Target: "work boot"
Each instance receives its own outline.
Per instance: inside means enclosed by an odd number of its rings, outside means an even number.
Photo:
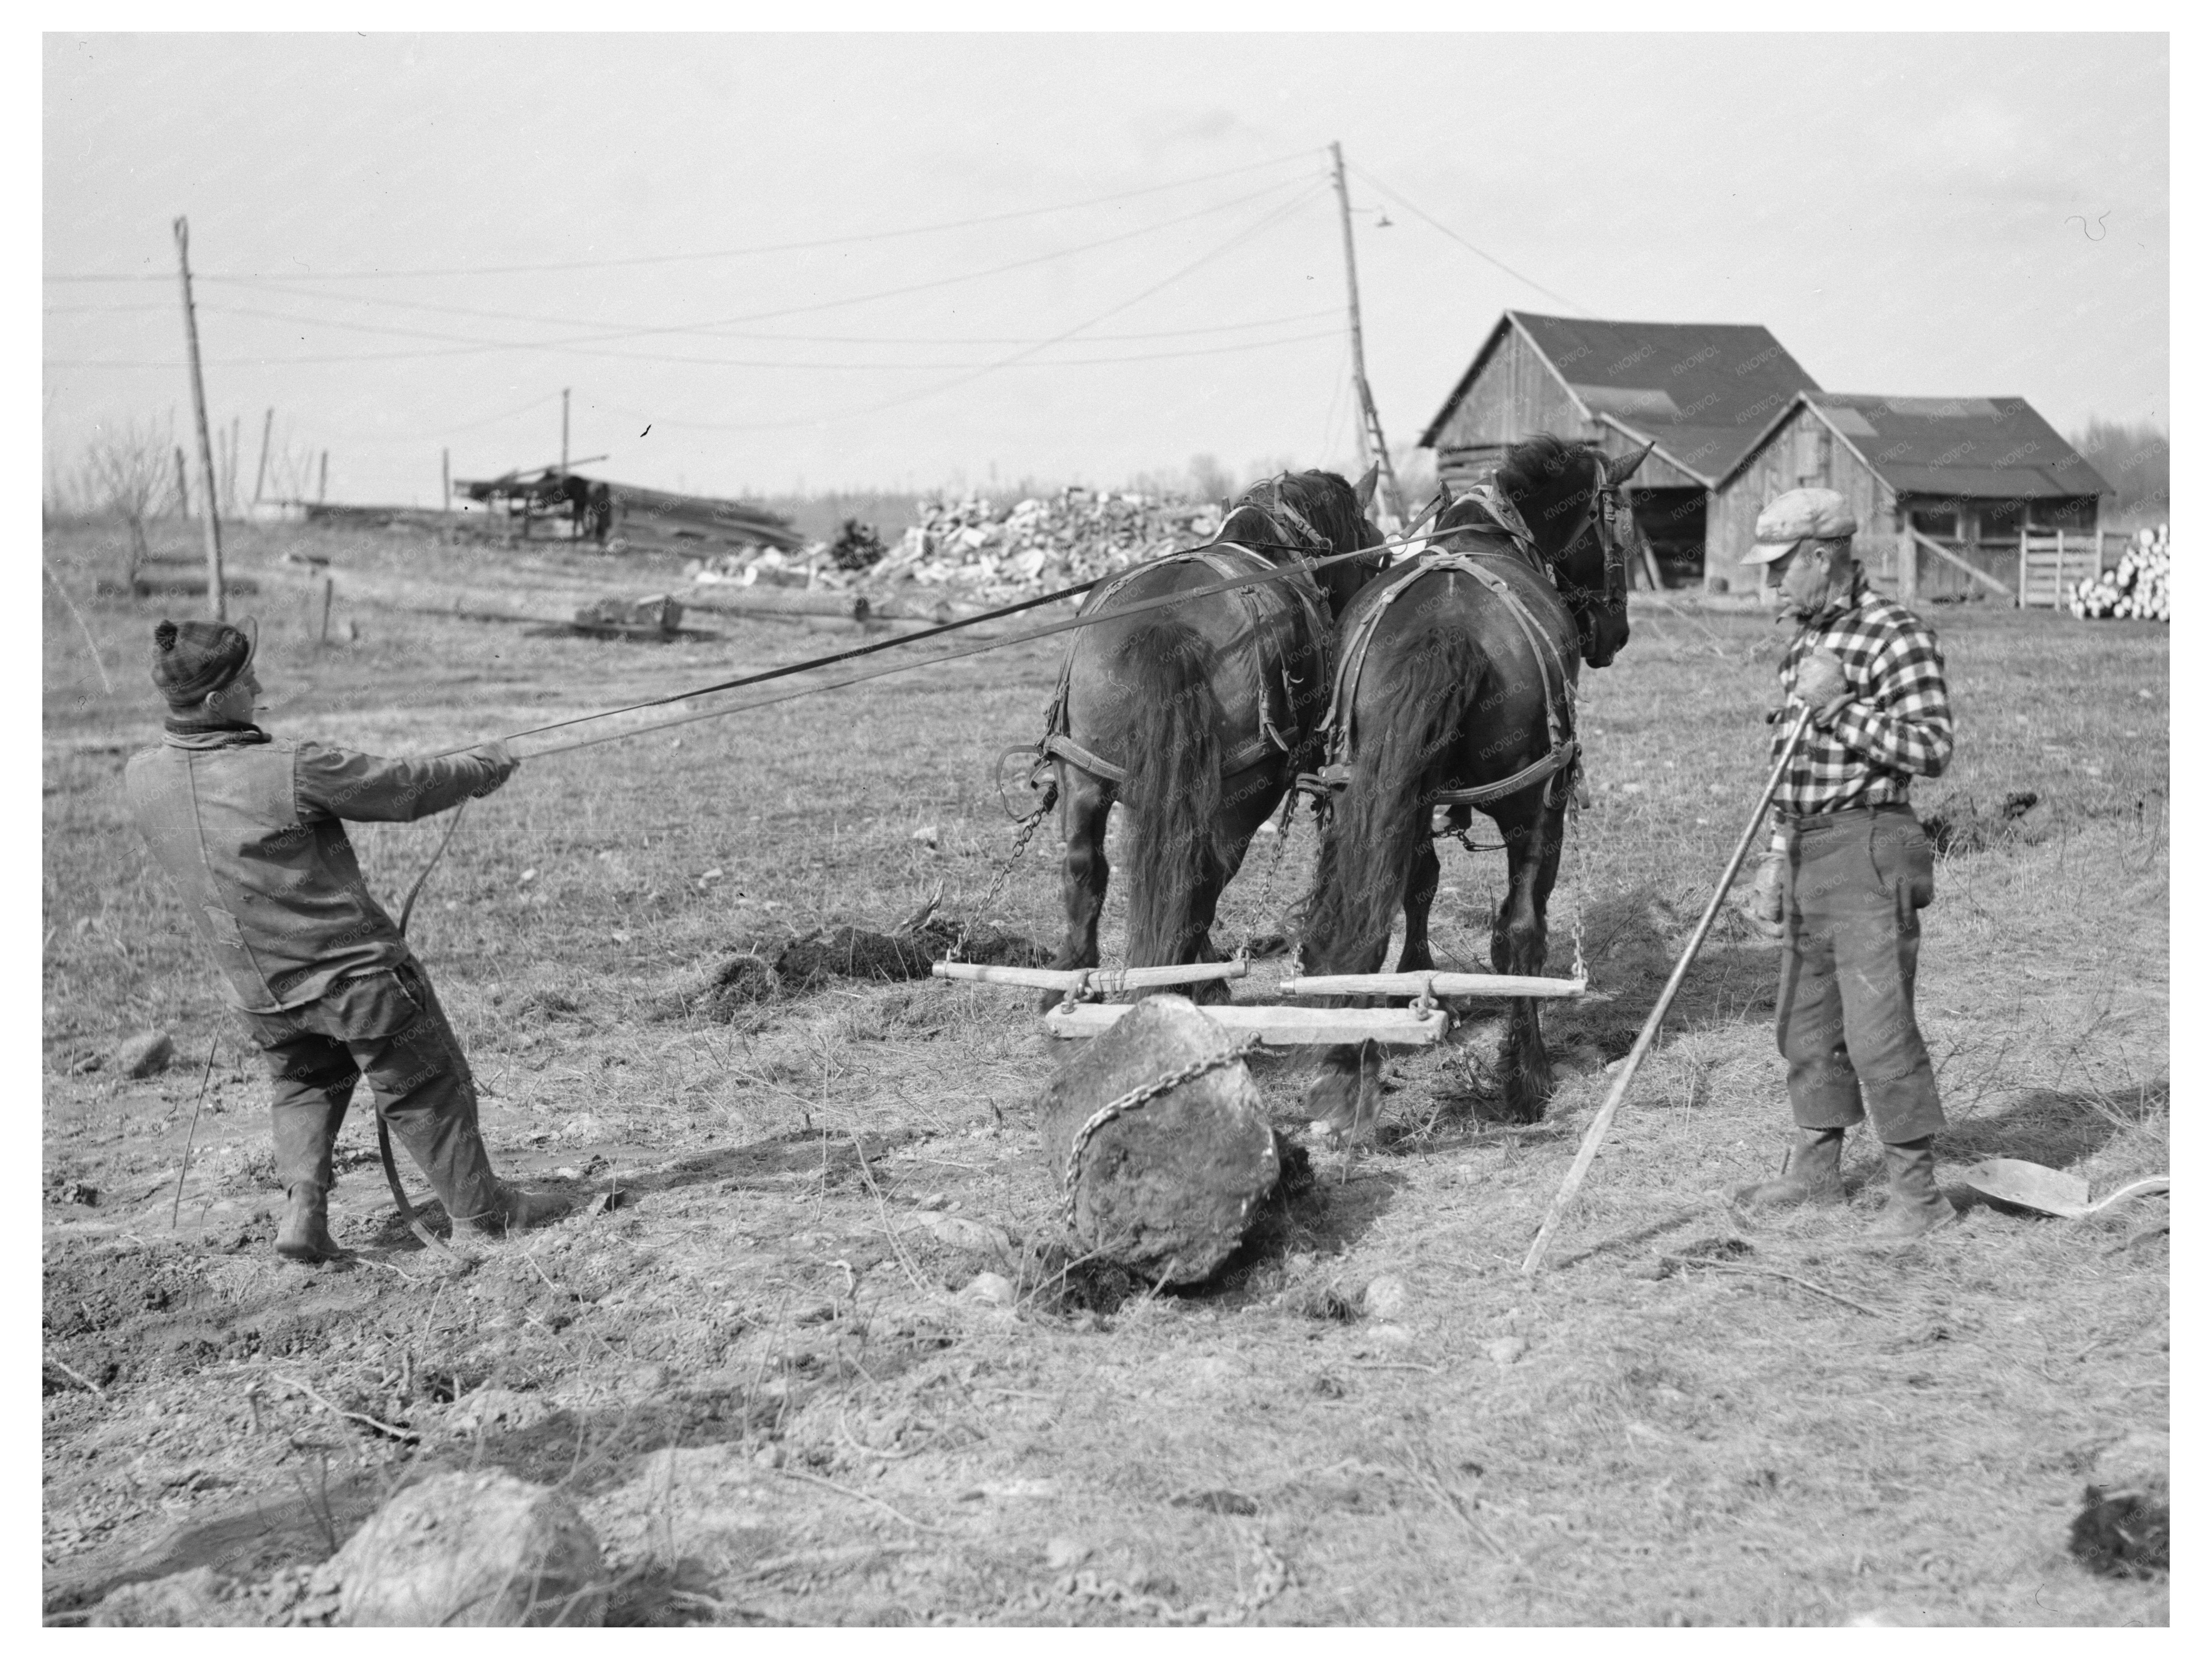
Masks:
[[[479,1232],[498,1237],[538,1226],[566,1212],[570,1206],[567,1200],[553,1194],[531,1193],[504,1182],[496,1182],[495,1200],[483,1212],[465,1218],[468,1225]]]
[[[1884,1145],[1890,1191],[1888,1200],[1864,1241],[1869,1248],[1882,1248],[1906,1243],[1959,1223],[1959,1211],[1936,1187],[1932,1137],[1923,1137],[1913,1141]]]
[[[337,1258],[345,1254],[329,1233],[327,1224],[327,1195],[325,1188],[312,1182],[296,1182],[289,1188],[287,1207],[278,1231],[276,1248],[279,1255],[308,1264]]]
[[[1801,1129],[1798,1144],[1792,1150],[1783,1174],[1778,1177],[1739,1188],[1731,1194],[1734,1203],[1750,1208],[1771,1208],[1802,1205],[1835,1206],[1846,1201],[1840,1175],[1840,1158],[1845,1131],[1840,1128]]]

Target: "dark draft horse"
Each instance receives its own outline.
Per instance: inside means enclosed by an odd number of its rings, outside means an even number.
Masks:
[[[1432,969],[1427,920],[1440,869],[1430,829],[1439,796],[1503,782],[1559,753],[1571,738],[1577,660],[1605,668],[1628,639],[1626,562],[1639,537],[1622,488],[1644,454],[1610,460],[1596,447],[1543,434],[1510,447],[1493,487],[1516,513],[1497,513],[1480,492],[1462,495],[1440,515],[1427,551],[1356,598],[1341,626],[1349,660],[1340,671],[1335,714],[1349,779],[1329,807],[1302,934],[1305,973],[1368,973],[1380,969],[1398,908],[1407,924],[1398,971]],[[1492,967],[1499,974],[1538,975],[1547,957],[1546,907],[1556,878],[1574,769],[1571,764],[1477,805],[1498,824],[1509,859],[1508,891],[1492,923]],[[1328,1049],[1307,1099],[1317,1132],[1331,1139],[1364,1130],[1375,1108],[1381,1056],[1371,1042]],[[1507,1113],[1521,1122],[1540,1118],[1553,1083],[1534,999],[1514,999],[1502,1057]],[[1470,806],[1452,807],[1454,826],[1467,825]]]
[[[1149,561],[1093,590],[1079,614],[1096,614],[1276,568],[1290,576],[1076,630],[1048,717],[1044,748],[1054,763],[1060,804],[1066,932],[1052,966],[1063,969],[1098,965],[1097,928],[1109,881],[1104,844],[1109,810],[1118,798],[1127,811],[1124,857],[1130,872],[1127,963],[1135,967],[1219,961],[1210,936],[1220,894],[1237,872],[1254,836],[1312,756],[1329,699],[1335,620],[1356,592],[1389,562],[1381,533],[1365,517],[1376,479],[1372,468],[1357,487],[1330,471],[1287,473],[1252,486],[1233,505],[1212,544]],[[1376,555],[1308,570],[1314,559],[1370,547]],[[1194,988],[1199,1000],[1226,1000],[1218,981]]]

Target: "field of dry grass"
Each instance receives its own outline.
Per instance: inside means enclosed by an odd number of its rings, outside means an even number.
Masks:
[[[1774,627],[1742,612],[1644,608],[1616,667],[1584,681],[1593,788],[1553,912],[1555,968],[1578,921],[1600,1000],[1552,1020],[1564,1082],[1541,1126],[1492,1123],[1486,1039],[1393,1060],[1379,1144],[1281,1200],[1216,1285],[1180,1295],[1057,1272],[1057,1194],[1030,1129],[1030,1103],[1060,1062],[1021,995],[938,983],[836,983],[713,1017],[671,1014],[667,991],[723,951],[845,922],[885,930],[935,890],[966,915],[1007,843],[993,760],[1035,737],[1057,659],[1049,641],[536,764],[469,811],[412,929],[476,1063],[495,1161],[555,1189],[625,1200],[443,1267],[397,1229],[360,1109],[343,1140],[332,1224],[356,1261],[311,1272],[276,1259],[262,1083],[122,808],[122,762],[159,730],[142,662],[155,604],[91,599],[117,537],[92,526],[49,531],[44,636],[45,1571],[49,1617],[70,1619],[113,1583],[212,1564],[238,1623],[315,1622],[331,1610],[313,1567],[395,1486],[432,1468],[494,1463],[574,1492],[609,1553],[616,1619],[632,1623],[2164,1624],[2166,1585],[2091,1577],[2066,1554],[2067,1525],[2099,1449],[2167,1419],[2167,1261],[2163,1198],[2070,1224],[1973,1205],[1959,1231],[1888,1259],[1847,1248],[1879,1201],[1878,1148],[1849,1143],[1850,1212],[1749,1224],[1715,1194],[1775,1166],[1788,1139],[1768,945],[1727,927],[1710,945],[1539,1279],[1518,1260],[1759,787]],[[1980,823],[2032,789],[2037,839],[1955,844],[1927,919],[1919,1000],[1953,1123],[1938,1144],[1947,1181],[1981,1156],[2033,1158],[2109,1185],[2166,1168],[2167,634],[2151,626],[1958,608],[1938,613],[1960,726],[1958,765],[1917,804]],[[388,752],[420,752],[827,649],[850,631],[715,617],[721,638],[662,648],[543,638],[368,600],[509,583],[494,555],[381,536],[331,537],[339,643],[319,647],[310,590],[273,530],[237,531],[236,564],[258,578],[270,726]],[[1438,961],[1480,964],[1504,859],[1446,847]],[[357,828],[371,885],[397,901],[442,826]],[[1048,940],[1058,920],[1045,836],[988,919]],[[1249,875],[1224,904],[1224,942],[1273,920],[1313,851],[1301,822],[1266,911]],[[144,1026],[173,1034],[172,1069],[136,1083],[95,1062]],[[644,592],[666,576],[546,555],[538,580]],[[1255,1073],[1279,1123],[1296,1123],[1300,1066],[1271,1057]],[[957,1294],[987,1268],[1018,1283],[1012,1310]],[[216,1055],[173,1226],[176,1179],[210,1042]]]

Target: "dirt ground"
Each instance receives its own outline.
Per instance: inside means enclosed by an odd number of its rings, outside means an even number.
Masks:
[[[1726,923],[1705,951],[1540,1277],[1517,1263],[1758,791],[1777,629],[1757,615],[1643,599],[1616,667],[1583,680],[1592,787],[1553,908],[1555,970],[1579,931],[1599,995],[1549,1020],[1563,1082],[1542,1125],[1492,1121],[1495,1022],[1392,1061],[1379,1143],[1273,1203],[1246,1250],[1209,1286],[1162,1294],[1066,1263],[1031,1103],[1060,1063],[1024,994],[940,983],[847,981],[684,1012],[677,994],[723,954],[846,923],[885,931],[932,896],[971,917],[1009,841],[994,762],[1035,737],[1058,657],[1049,641],[535,763],[468,813],[410,930],[474,1060],[495,1162],[578,1203],[547,1229],[441,1261],[398,1226],[362,1103],[343,1138],[332,1224],[353,1260],[312,1270],[276,1258],[264,1084],[122,805],[122,763],[159,732],[143,659],[159,603],[93,597],[121,559],[118,530],[50,528],[44,622],[44,1580],[48,1620],[75,1623],[113,1586],[211,1565],[231,1623],[325,1623],[335,1604],[316,1567],[388,1493],[434,1469],[495,1465],[567,1490],[600,1536],[619,1624],[2164,1625],[2166,1583],[2091,1577],[2067,1554],[2068,1527],[2099,1450],[2168,1419],[2168,1232],[2163,1197],[2068,1224],[1972,1202],[1961,1229],[1887,1259],[1849,1248],[1880,1202],[1879,1148],[1851,1138],[1850,1211],[1753,1223],[1717,1194],[1776,1167],[1789,1135],[1771,1024],[1774,947]],[[2072,1169],[2099,1191],[2167,1166],[2167,633],[1966,606],[1936,611],[1960,724],[1958,763],[1916,803],[1954,829],[1927,920],[1919,1002],[1953,1122],[1939,1142],[1944,1180],[1991,1154]],[[663,647],[528,637],[517,627],[427,615],[489,591],[555,615],[576,594],[655,592],[670,573],[557,551],[514,562],[408,537],[239,528],[233,567],[256,579],[270,726],[390,753],[422,752],[836,647],[851,625],[702,617],[720,637]],[[1504,859],[1444,845],[1439,960],[1480,966]],[[1231,890],[1218,939],[1267,928],[1304,880],[1314,833],[1298,823],[1263,902],[1264,865]],[[1059,909],[1048,835],[980,919],[1048,944]],[[395,907],[444,828],[358,826],[364,870]],[[1297,1133],[1301,1062],[1269,1055],[1255,1073],[1278,1124]],[[148,1027],[173,1037],[168,1067],[133,1081],[115,1051]],[[333,641],[319,645],[319,580],[278,555],[300,546],[332,560]],[[1012,1306],[962,1295],[987,1271],[1015,1285]],[[1281,963],[1261,962],[1237,997],[1263,1000]]]

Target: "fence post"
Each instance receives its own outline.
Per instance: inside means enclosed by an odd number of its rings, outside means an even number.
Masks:
[[[2015,608],[2026,608],[2028,576],[2028,532],[2024,524],[2019,533],[2019,550],[2015,597]]]
[[[1909,525],[1899,532],[1897,547],[1895,586],[1899,603],[1910,607],[1917,604],[1917,571],[1918,550]]]

